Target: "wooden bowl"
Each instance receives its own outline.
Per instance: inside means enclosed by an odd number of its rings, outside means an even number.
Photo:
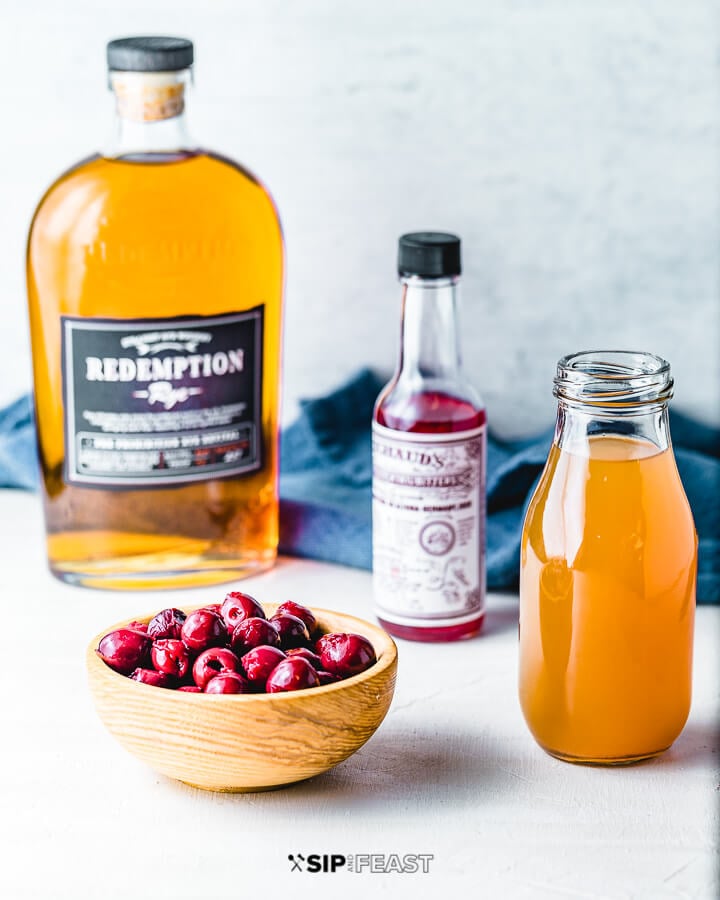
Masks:
[[[378,657],[375,666],[346,680],[311,689],[277,694],[207,695],[165,689],[136,682],[110,669],[95,652],[103,635],[130,623],[130,619],[110,627],[94,638],[87,649],[87,665],[90,688],[100,719],[124,748],[163,774],[202,789],[231,792],[259,791],[275,788],[315,776],[342,762],[367,742],[385,717],[393,696],[397,666],[397,649],[392,639],[382,629],[356,617],[326,610],[314,610],[321,631],[361,633],[371,641]],[[275,610],[272,604],[263,604],[269,615]]]

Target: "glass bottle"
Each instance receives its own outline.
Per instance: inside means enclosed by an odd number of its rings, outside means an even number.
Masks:
[[[176,587],[228,581],[272,566],[278,542],[277,441],[284,248],[279,220],[269,193],[255,177],[232,161],[198,147],[186,132],[185,105],[193,59],[193,43],[180,38],[126,38],[108,44],[109,77],[117,108],[112,145],[66,172],[48,189],[35,214],[28,239],[27,280],[33,358],[35,407],[50,571],[71,583],[110,588]]]
[[[527,510],[521,545],[519,695],[525,719],[536,741],[549,753],[566,761],[602,764],[628,763],[657,755],[669,747],[682,730],[690,708],[697,541],[691,512],[677,470],[670,440],[667,409],[673,385],[668,362],[651,354],[618,351],[579,353],[559,360],[554,392],[558,402],[557,425],[547,464]]]
[[[394,636],[421,641],[449,641],[478,634],[484,617],[485,579],[485,408],[462,371],[457,323],[458,285],[461,272],[460,239],[452,234],[424,232],[403,235],[399,241],[398,268],[402,286],[401,350],[397,371],[376,402],[373,420],[373,558],[375,610],[380,623]]]

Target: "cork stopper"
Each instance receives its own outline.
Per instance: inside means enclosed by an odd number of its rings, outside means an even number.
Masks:
[[[185,81],[180,72],[132,72],[112,71],[110,75],[111,85],[116,97],[118,115],[129,120],[139,122],[154,122],[179,116],[184,111],[185,97]]]

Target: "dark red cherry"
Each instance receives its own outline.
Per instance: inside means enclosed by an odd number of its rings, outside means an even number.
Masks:
[[[152,664],[157,671],[182,679],[187,675],[191,667],[191,660],[189,651],[182,641],[173,639],[157,639],[153,644],[151,651]]]
[[[132,630],[136,630],[147,634],[148,630],[148,623],[144,623],[139,621],[132,621],[127,627]]]
[[[248,693],[251,689],[250,685],[242,676],[237,673],[231,672],[224,672],[217,675],[208,682],[204,691],[207,694],[235,694]]]
[[[197,693],[202,693],[201,689],[195,685],[183,685],[177,689],[182,692]]]
[[[148,634],[153,640],[160,639],[180,639],[182,626],[186,619],[185,613],[181,610],[174,608],[166,608],[155,615],[148,624],[147,629]]]
[[[242,657],[241,662],[246,677],[255,689],[263,690],[267,679],[274,668],[286,657],[285,653],[276,647],[264,645],[260,645],[250,650]]]
[[[296,617],[302,620],[306,626],[308,632],[312,635],[317,626],[316,618],[312,611],[308,608],[300,604],[293,601],[286,601],[277,608],[276,614],[287,613]]]
[[[121,628],[106,635],[102,638],[96,651],[106,664],[121,674],[128,675],[135,669],[144,666],[149,660],[151,641],[145,633],[128,628]]]
[[[295,691],[318,686],[320,682],[316,671],[308,661],[300,657],[288,657],[277,665],[270,674],[266,683],[266,692],[273,693]]]
[[[182,626],[181,637],[188,649],[195,651],[202,651],[208,648],[222,645],[227,640],[227,631],[221,616],[211,610],[200,609],[190,613]]]
[[[165,673],[155,671],[155,670],[144,668],[136,668],[129,677],[139,682],[150,685],[165,688],[171,688],[175,687],[176,681],[170,676]]]
[[[241,621],[233,630],[231,641],[232,649],[241,657],[255,646],[266,645],[276,647],[280,646],[280,634],[274,624],[263,618],[253,617]]]
[[[207,610],[221,616],[221,610],[222,604],[210,604],[201,608]]]
[[[333,633],[321,636],[316,643],[316,649],[321,659],[323,670],[346,678],[364,671],[376,662],[374,649],[368,639],[361,635],[344,633]]]
[[[297,648],[292,648],[286,651],[288,657],[301,657],[307,660],[318,671],[322,669],[322,664],[319,656],[307,647],[299,647]]]
[[[215,647],[203,651],[196,659],[192,670],[193,680],[198,687],[204,690],[208,682],[219,674],[230,672],[239,673],[241,669],[240,661],[237,655],[227,648]]]
[[[317,672],[320,685],[324,685],[333,683],[343,680],[339,675],[335,675],[325,671],[321,670]]]
[[[303,646],[308,644],[310,640],[308,630],[303,621],[297,617],[288,613],[279,613],[272,616],[269,621],[277,628],[280,635],[280,644],[283,649],[293,648]]]
[[[227,594],[221,608],[221,613],[230,634],[241,621],[250,618],[266,619],[265,613],[261,605],[250,595],[238,591],[234,591]]]

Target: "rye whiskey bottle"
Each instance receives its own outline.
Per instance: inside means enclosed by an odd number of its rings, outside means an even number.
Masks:
[[[192,43],[178,38],[148,37],[112,41],[107,48],[110,85],[115,95],[116,119],[112,145],[63,174],[44,195],[31,224],[27,256],[27,281],[33,356],[36,417],[50,569],[60,579],[88,586],[118,588],[191,586],[231,580],[273,565],[278,541],[277,444],[284,245],[275,206],[262,184],[238,164],[197,146],[186,131],[185,104],[193,59]]]
[[[397,637],[425,641],[447,641],[471,636],[480,630],[484,615],[485,575],[485,408],[462,372],[456,317],[458,283],[461,271],[460,240],[452,234],[425,232],[403,235],[399,241],[398,268],[403,288],[401,353],[397,372],[376,402],[373,424],[373,560],[375,611],[382,625]]]

